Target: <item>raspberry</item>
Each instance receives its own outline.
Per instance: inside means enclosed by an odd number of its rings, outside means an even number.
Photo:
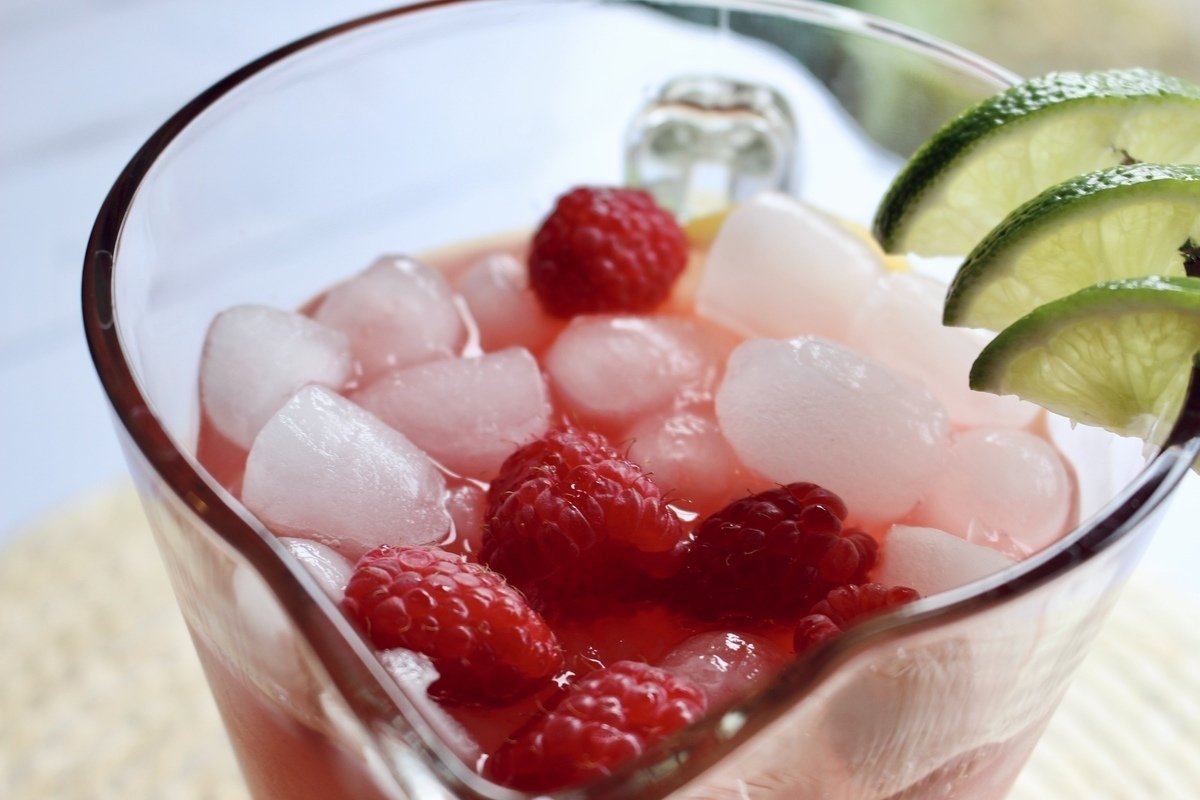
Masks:
[[[485,524],[480,559],[525,593],[540,610],[580,608],[597,599],[632,598],[645,590],[651,578],[667,577],[676,570],[683,529],[653,480],[632,462],[618,457],[556,469],[535,468],[530,476],[505,495]]]
[[[794,632],[794,646],[796,653],[801,653],[810,648],[837,635],[850,626],[871,616],[919,599],[919,593],[908,587],[886,587],[874,582],[860,585],[848,585],[835,588],[811,608],[809,614],[800,620]]]
[[[600,312],[641,312],[650,310],[665,300],[688,259],[688,244],[684,233],[671,214],[658,206],[647,192],[632,189],[579,187],[561,196],[533,239],[528,261],[530,284],[547,313],[561,317]]]
[[[809,614],[818,614],[826,617],[843,629],[854,623],[873,615],[919,599],[921,595],[915,590],[908,587],[886,587],[877,583],[868,583],[859,585],[849,585],[836,588],[830,591],[823,600],[814,605]]]
[[[794,621],[833,588],[844,584],[862,582],[875,560],[878,545],[864,531],[843,531],[842,522],[847,512],[839,496],[811,483],[794,483],[737,500],[705,519],[696,531],[675,584],[675,598],[682,608],[701,617],[723,617],[753,622]]]
[[[561,671],[564,656],[552,631],[515,588],[506,584],[501,576],[438,548],[383,546],[367,554],[359,561],[345,591],[344,607],[349,616],[364,628],[371,642],[379,649],[403,647],[429,656],[440,676],[428,691],[436,698],[462,703],[502,703],[533,691]]]
[[[793,636],[793,646],[796,654],[800,654],[817,645],[835,637],[842,632],[842,628],[823,615],[813,614],[801,618],[796,627]]]
[[[610,458],[618,458],[619,454],[601,434],[568,426],[553,429],[544,436],[518,449],[504,461],[497,476],[491,483],[488,490],[488,517],[493,515],[503,499],[536,471],[553,476],[563,475],[575,467],[584,464],[595,464]]]
[[[622,763],[635,758],[652,745],[703,716],[707,703],[703,691],[687,680],[674,676],[668,671],[633,661],[619,661],[580,680],[556,705],[521,728],[487,760],[487,777],[502,784],[527,791],[545,792],[571,786],[608,773]]]

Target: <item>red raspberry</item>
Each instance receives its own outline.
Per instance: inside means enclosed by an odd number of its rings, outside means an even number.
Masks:
[[[683,529],[653,480],[635,464],[620,457],[576,465],[564,471],[538,470],[505,495],[485,524],[479,560],[505,576],[511,584],[521,589],[539,609],[578,609],[599,598],[614,599],[633,597],[647,587],[647,577],[664,578],[676,571]]]
[[[496,782],[526,791],[547,792],[578,784],[610,772],[619,765],[639,756],[649,747],[703,716],[707,704],[703,691],[689,681],[660,668],[633,661],[619,661],[580,680],[553,708],[524,725],[489,758],[485,773]]]
[[[658,206],[647,192],[632,189],[579,187],[561,196],[555,207],[534,236],[528,262],[530,283],[546,312],[563,318],[585,313],[649,311],[667,298],[674,282],[686,265],[689,247],[684,233],[671,214]]]
[[[676,601],[686,610],[703,617],[724,617],[755,622],[796,620],[832,588],[845,584],[862,582],[875,560],[878,545],[864,532],[842,530],[846,509],[839,496],[811,483],[794,483],[737,500],[705,519],[696,531],[676,583]]]
[[[828,617],[818,614],[813,614],[801,618],[794,631],[793,638],[793,646],[796,654],[800,654],[817,645],[835,637],[842,632],[842,628],[833,622]]]
[[[562,476],[577,466],[584,464],[594,465],[601,461],[621,457],[602,434],[566,426],[553,429],[544,436],[518,449],[503,462],[499,473],[489,486],[487,518],[493,515],[503,499],[515,490],[519,484],[538,472],[552,476]]]
[[[428,655],[440,675],[429,691],[437,698],[463,703],[502,703],[535,690],[563,669],[563,655],[553,632],[516,589],[506,584],[501,576],[436,547],[380,547],[367,554],[359,561],[345,591],[344,607],[349,616],[364,628],[371,642],[379,649],[402,647]]]
[[[886,587],[874,582],[860,585],[848,585],[835,588],[828,593],[825,598],[814,605],[809,614],[799,621],[794,634],[794,646],[796,653],[801,653],[810,648],[837,635],[850,626],[871,616],[919,599],[920,595],[917,591],[908,587]]]

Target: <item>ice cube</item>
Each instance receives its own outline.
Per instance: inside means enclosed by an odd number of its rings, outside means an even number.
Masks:
[[[934,785],[909,788],[949,762],[989,744],[1007,741],[1037,718],[1029,706],[1048,707],[1037,675],[1022,681],[1015,678],[1031,654],[1031,634],[1013,639],[1007,635],[1018,621],[1006,616],[997,627],[972,619],[968,636],[961,625],[950,631],[945,624],[932,634],[907,637],[898,643],[878,642],[871,648],[862,647],[816,687],[804,703],[791,709],[786,723],[776,725],[769,734],[755,737],[732,762],[727,759],[705,774],[704,790],[679,793],[689,800],[737,800],[748,797],[781,800],[796,798],[837,798],[843,800],[925,800],[983,796],[957,793],[961,780],[975,774],[969,766]],[[721,724],[744,724],[744,716],[733,714],[722,717]],[[1038,630],[1037,618],[1022,618],[1023,631]],[[744,779],[749,773],[756,777],[748,793]]]
[[[1073,501],[1073,491],[1070,478],[1062,461],[1053,447],[1040,437],[1023,431],[977,429],[961,434],[951,447],[947,459],[916,513],[915,520],[920,524],[942,529],[974,541],[1002,546],[1011,539],[1023,553],[1036,551],[1053,542],[1065,531]]]
[[[979,798],[1005,797],[1024,766],[1043,731],[1043,725],[1034,722],[1024,731],[1003,742],[993,742],[958,754],[900,792],[892,794],[892,798],[937,798],[941,800],[948,797]]]
[[[278,535],[313,539],[327,545],[353,561],[378,545],[426,545],[442,539],[451,524],[443,503],[444,479],[426,455],[404,436],[352,402],[318,386],[310,386],[300,390],[259,432],[248,455],[242,493],[243,503]]]
[[[322,298],[313,315],[316,320],[347,335],[366,379],[370,380],[385,372],[453,355],[460,350],[466,340],[466,329],[450,288],[441,273],[415,260],[400,256],[384,256],[358,275],[334,287]]]
[[[879,561],[872,574],[872,580],[887,586],[908,586],[927,596],[957,588],[998,572],[1016,563],[1013,559],[991,548],[969,542],[948,532],[933,528],[902,525],[893,525],[885,536]]]
[[[706,691],[709,709],[720,708],[741,698],[773,677],[788,659],[780,649],[767,639],[750,634],[733,631],[711,631],[692,636],[677,646],[660,661],[657,665],[689,680]]]
[[[843,764],[853,786],[846,797],[881,799],[893,797],[957,755],[988,742],[989,737],[979,729],[987,723],[981,719],[987,701],[995,701],[984,692],[1002,687],[990,672],[981,676],[979,656],[968,639],[906,641],[904,646],[877,650],[837,684],[839,688],[827,703],[819,734],[832,744],[832,757]]]
[[[809,334],[835,339],[844,338],[851,315],[883,270],[882,255],[863,238],[825,214],[789,196],[770,192],[760,194],[737,207],[722,225],[712,245],[697,292],[698,313],[744,335],[783,338]]]
[[[846,342],[860,352],[884,365],[923,383],[945,405],[953,424],[965,427],[981,426],[1019,428],[1029,426],[1041,411],[1039,407],[1011,396],[1003,397],[970,389],[968,379],[971,366],[988,339],[981,331],[942,326],[941,318],[945,287],[941,282],[920,275],[891,273],[880,277],[852,318]]]
[[[799,481],[814,482],[843,497],[853,518],[868,524],[893,520],[911,509],[927,490],[946,453],[949,440],[948,414],[927,390],[840,345],[809,336],[785,341],[758,339],[744,341],[730,356],[724,380],[716,393],[716,414],[723,433],[744,465],[781,484]]]
[[[353,567],[349,561],[339,553],[331,548],[318,542],[301,538],[284,537],[279,540],[305,568],[318,584],[335,603],[340,603],[344,596],[344,590],[353,571]]]
[[[199,392],[203,410],[217,430],[236,445],[248,449],[262,426],[299,388],[311,382],[339,389],[352,377],[353,364],[347,337],[302,315],[259,305],[240,305],[219,313],[210,325],[203,348],[199,374]]]
[[[447,744],[466,764],[474,764],[481,755],[480,748],[465,728],[450,714],[427,695],[428,688],[438,679],[439,674],[429,657],[422,653],[402,648],[393,648],[379,652],[378,656],[380,661],[396,683],[404,689],[407,696],[421,709],[424,719],[434,727],[443,743]]]
[[[544,312],[529,285],[527,269],[513,255],[501,253],[487,256],[469,267],[455,282],[455,288],[465,302],[477,326],[482,350],[493,351],[513,346],[524,347],[535,352],[541,351],[555,336],[563,324]]]
[[[487,503],[485,490],[474,483],[468,482],[452,488],[448,491],[446,505],[454,525],[456,539],[464,542],[463,552],[469,553],[478,553],[482,540],[482,530]]]
[[[257,678],[274,682],[277,696],[288,698],[289,703],[303,704],[311,687],[292,624],[280,602],[260,575],[245,563],[238,563],[232,574],[231,587],[238,614],[239,632],[243,638],[241,644],[247,647]]]
[[[714,511],[728,503],[739,488],[738,460],[720,430],[710,407],[661,412],[646,416],[630,428],[624,439],[629,442],[629,458],[653,476],[657,485],[673,500],[702,513]]]
[[[1073,666],[1063,652],[1078,654],[1078,627],[1061,627],[1057,618],[1047,629],[1041,595],[1023,599],[977,611],[967,620],[945,621],[939,627],[910,633],[897,643],[882,642],[841,668],[832,684],[835,688],[819,727],[855,784],[846,796],[873,798],[928,797],[917,784],[949,762],[981,747],[1010,740],[1051,710]],[[960,796],[951,780],[939,783],[936,796],[976,797],[969,792]],[[1072,643],[1055,639],[1065,633]]]
[[[495,475],[504,459],[519,446],[543,434],[549,425],[551,409],[548,390],[535,358],[524,348],[512,348],[476,357],[444,359],[412,367],[385,376],[354,395],[353,400],[398,430],[446,468],[462,475],[488,479]]]
[[[590,315],[574,318],[552,345],[544,362],[551,382],[569,409],[590,421],[606,423],[630,423],[638,416],[670,406],[679,397],[702,398],[716,384],[722,364],[734,341],[728,333],[696,321],[667,317]]]

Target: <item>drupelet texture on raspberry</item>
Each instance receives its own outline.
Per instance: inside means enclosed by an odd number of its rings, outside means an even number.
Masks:
[[[631,461],[617,457],[590,464],[580,464],[561,474],[538,470],[506,495],[485,523],[480,559],[526,594],[542,612],[578,610],[601,601],[617,601],[641,595],[653,579],[667,577],[677,571],[683,528],[652,479]]]
[[[501,467],[499,473],[489,486],[487,518],[493,515],[502,500],[522,483],[536,473],[554,477],[563,475],[578,465],[593,464],[620,456],[603,435],[566,424],[552,429],[541,438],[524,445],[506,458]]]
[[[582,679],[551,709],[527,723],[489,758],[485,774],[496,782],[526,791],[545,792],[572,786],[612,771],[615,767],[640,755],[649,747],[703,716],[707,704],[704,692],[689,681],[658,668],[638,662],[619,661]]]
[[[865,532],[843,529],[846,507],[837,495],[811,483],[795,483],[739,499],[705,519],[695,532],[674,585],[673,597],[681,609],[702,617],[762,622],[794,622],[834,587],[862,582],[875,561],[877,542]]]
[[[831,589],[824,599],[816,603],[798,623],[794,633],[794,650],[799,654],[820,643],[836,636],[850,626],[877,614],[920,599],[919,592],[909,587],[887,587],[877,583],[868,583],[859,585],[847,585]]]
[[[345,590],[344,607],[349,616],[361,625],[376,648],[407,648],[429,656],[440,676],[430,688],[430,694],[443,700],[471,704],[502,703],[534,691],[548,683],[563,667],[563,655],[553,632],[521,594],[494,572],[434,547],[383,547],[373,550],[360,559]]]
[[[653,580],[670,576],[678,569],[684,530],[653,479],[636,464],[620,456],[602,435],[570,427],[555,429],[546,436],[519,449],[506,460],[491,487],[479,558],[529,597],[534,606],[543,611],[578,610],[600,600],[622,600],[642,594]]]
[[[688,244],[684,233],[672,215],[661,207],[644,191],[624,188],[580,187],[562,195],[534,237],[528,260],[530,284],[546,312],[563,318],[585,313],[649,311],[664,301],[688,260]]]

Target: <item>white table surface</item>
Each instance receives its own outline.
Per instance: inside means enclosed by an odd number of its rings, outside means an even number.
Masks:
[[[127,159],[162,120],[210,83],[263,52],[321,27],[378,8],[372,0],[254,0],[7,0],[0,8],[0,253],[6,291],[0,294],[0,546],[29,522],[90,489],[120,480],[126,471],[110,420],[107,402],[94,375],[83,338],[79,312],[79,276],[89,227],[106,191]],[[1181,591],[1200,599],[1200,585],[1192,578],[1200,558],[1200,477],[1189,475],[1142,567]]]

